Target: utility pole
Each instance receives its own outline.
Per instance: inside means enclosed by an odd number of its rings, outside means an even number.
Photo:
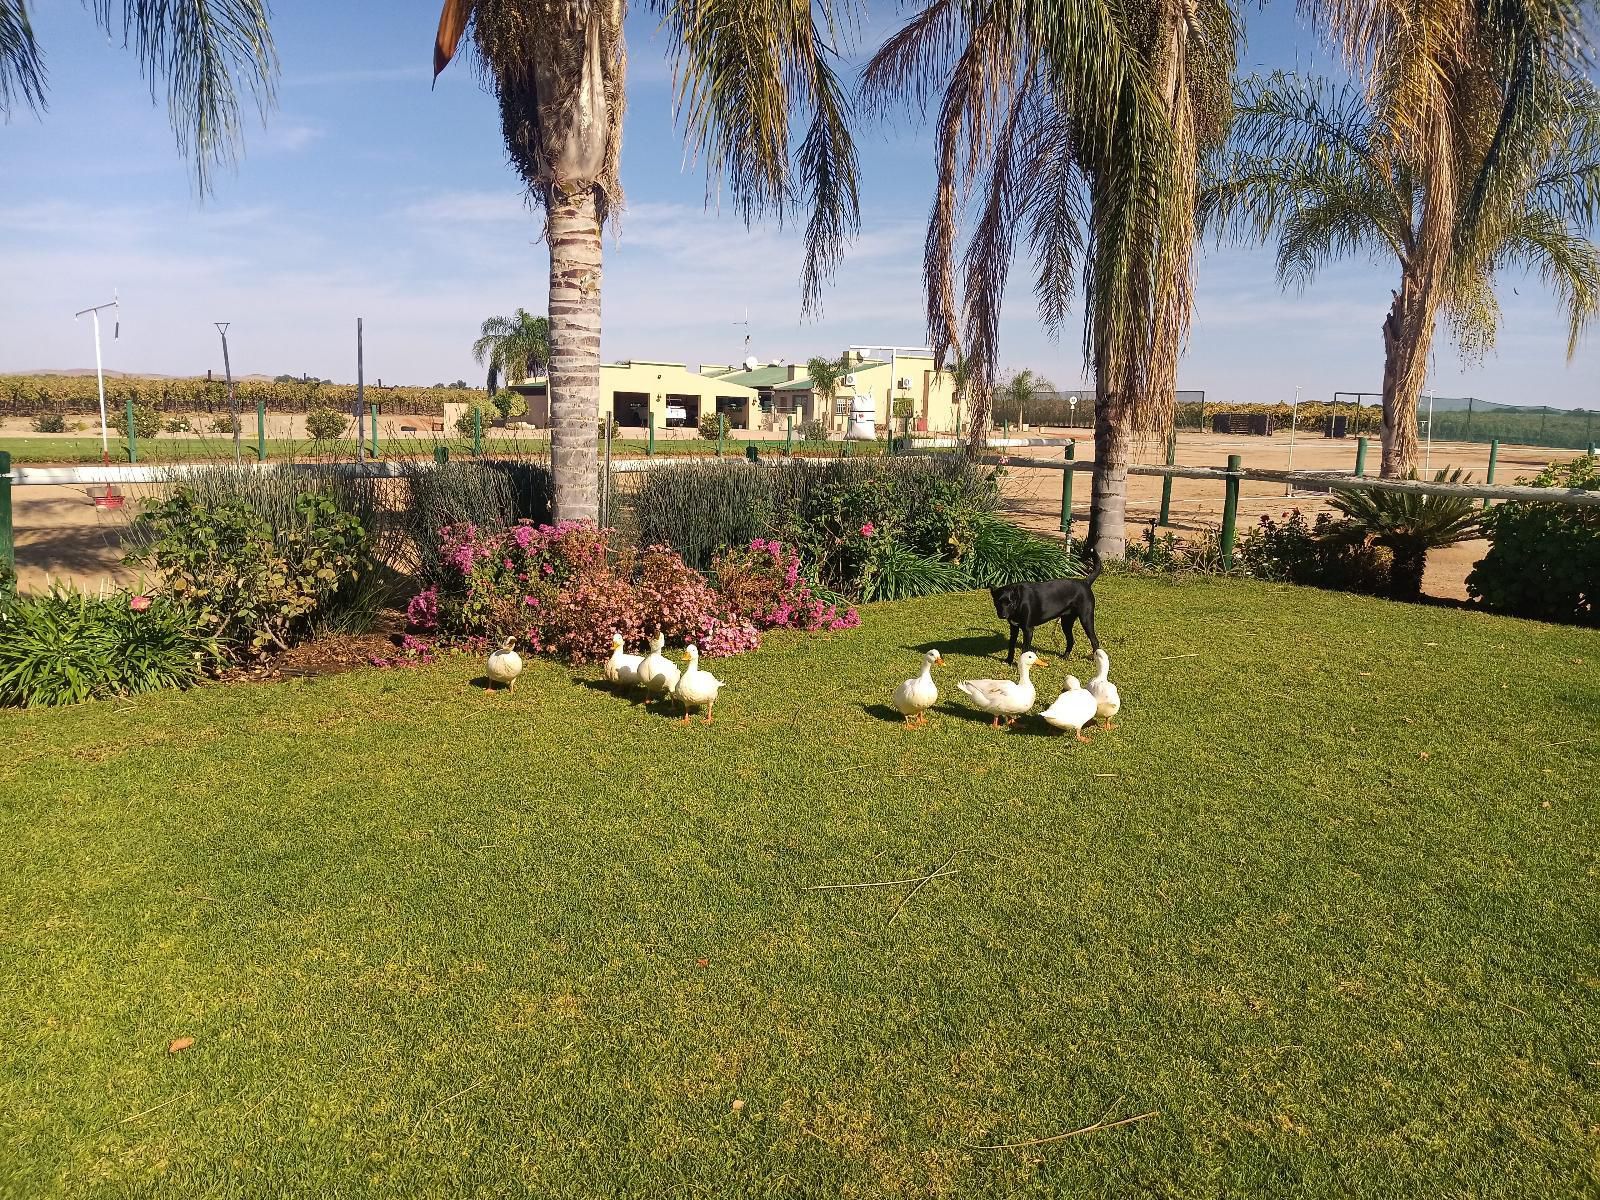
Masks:
[[[354,425],[356,437],[357,460],[359,464],[365,460],[364,445],[362,438],[362,426],[365,408],[364,403],[363,320],[358,316],[356,324],[357,358],[357,394]]]
[[[1297,408],[1302,390],[1301,386],[1297,386],[1291,408],[1291,428],[1288,449],[1288,458],[1287,467],[1288,471],[1293,471],[1293,453],[1295,441]],[[1290,496],[1294,493],[1292,483],[1285,481],[1286,496]]]
[[[104,387],[99,317],[99,311],[109,307],[121,313],[115,291],[113,302],[81,310],[74,314],[75,319],[87,314],[92,316],[93,322],[102,447],[102,465],[109,465],[107,418]],[[120,319],[114,324],[114,340],[120,335]]]
[[[241,428],[231,370],[226,333],[230,322],[213,322],[221,336],[229,401],[229,407],[234,447],[234,457],[236,465],[242,463],[241,436]]]

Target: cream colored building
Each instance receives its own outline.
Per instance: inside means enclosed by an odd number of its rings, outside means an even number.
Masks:
[[[819,400],[802,364],[776,364],[724,375],[720,378],[758,389],[768,412],[768,427],[782,428],[791,414],[797,424],[820,419],[830,432],[841,431],[846,425],[852,397],[860,394],[873,400],[876,426],[887,430],[897,405],[909,407],[913,432],[953,432],[962,428],[963,416],[949,372],[935,372],[932,351],[916,348],[856,346],[848,350],[852,368],[831,398]]]
[[[727,417],[729,429],[748,429],[759,426],[760,413],[759,396],[755,389],[718,377],[689,371],[683,363],[632,360],[600,364],[600,413],[611,413],[619,426],[642,429],[653,412],[656,430],[696,429],[701,416],[720,413]],[[528,399],[527,421],[542,429],[550,427],[547,380],[540,378],[511,385]]]

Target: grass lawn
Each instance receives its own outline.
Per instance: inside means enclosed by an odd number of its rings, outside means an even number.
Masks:
[[[0,436],[0,450],[11,453],[15,465],[66,464],[100,464],[102,452],[99,437],[21,436]],[[165,435],[138,443],[139,463],[147,465],[233,460],[233,444],[230,436],[189,437]],[[431,458],[435,445],[446,445],[452,456],[471,454],[471,438],[440,439],[430,434],[380,437],[382,458]],[[348,438],[319,445],[310,441],[267,439],[268,461],[304,459],[314,454],[348,460],[356,457],[356,443]],[[544,454],[549,449],[546,436],[510,437],[499,431],[486,431],[483,442],[486,454]],[[655,444],[655,455],[677,457],[716,456],[716,442],[703,439],[660,439]],[[805,443],[796,438],[792,452],[799,457],[832,457],[841,453],[841,442]],[[613,456],[638,457],[647,453],[645,440],[620,439],[613,443]],[[114,436],[108,446],[113,464],[128,462],[126,441]],[[240,444],[245,462],[256,462],[256,441],[253,431],[247,430]],[[725,441],[724,455],[742,456],[749,441],[734,434]],[[781,455],[785,448],[784,440],[755,440],[763,456]],[[882,454],[883,444],[852,443],[846,452],[859,456]]]
[[[945,684],[998,667],[987,596],[955,596],[874,608],[851,634],[772,637],[758,654],[714,665],[729,685],[714,724],[684,728],[605,692],[592,671],[535,662],[512,696],[479,691],[474,659],[274,685],[235,685],[49,713],[0,715],[0,1194],[7,1196],[571,1196],[1572,1196],[1600,1190],[1600,644],[1595,633],[1268,585],[1105,579],[1098,614],[1125,698],[1120,728],[1083,746],[1034,724],[999,733],[954,704],[907,732],[878,705],[931,640],[946,652]],[[1144,1120],[1023,1149],[985,1149],[1144,1114]],[[808,888],[923,877],[944,863],[952,872],[921,887]],[[1045,690],[1060,682],[1059,633]]]

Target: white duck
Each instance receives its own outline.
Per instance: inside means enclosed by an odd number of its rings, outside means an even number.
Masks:
[[[943,663],[940,653],[936,648],[926,652],[921,673],[916,677],[903,681],[891,696],[891,706],[904,717],[907,723],[919,725],[925,722],[927,711],[935,705],[938,699],[938,689],[932,678],[932,668]]]
[[[704,723],[712,722],[714,704],[724,683],[699,667],[699,652],[695,645],[691,644],[686,647],[689,662],[674,686],[673,693],[684,709],[683,720],[685,724],[689,723],[689,707],[701,707],[705,708]]]
[[[523,661],[513,648],[515,638],[508,637],[503,640],[499,649],[489,655],[486,667],[486,676],[492,683],[505,685],[509,691],[513,691],[516,680],[523,670]]]
[[[1008,725],[1014,723],[1016,718],[1030,710],[1036,700],[1036,689],[1030,678],[1030,670],[1035,664],[1046,665],[1032,650],[1023,652],[1019,659],[1019,677],[1017,681],[988,679],[960,681],[957,686],[979,708],[994,715],[993,725],[998,727],[1002,716],[1006,717]]]
[[[604,668],[605,677],[612,685],[624,688],[635,686],[639,683],[639,669],[643,661],[643,656],[625,653],[625,642],[621,633],[614,633],[612,640],[613,651]]]
[[[674,693],[680,678],[680,669],[662,653],[665,641],[664,635],[658,632],[650,639],[650,653],[643,658],[637,670],[638,683],[646,692],[664,699]]]
[[[1095,650],[1093,656],[1098,668],[1097,674],[1085,685],[1087,690],[1095,696],[1097,701],[1097,718],[1108,730],[1116,727],[1110,720],[1120,711],[1120,696],[1117,687],[1108,680],[1109,666],[1109,658],[1105,650]]]
[[[1062,691],[1054,703],[1040,714],[1043,720],[1055,728],[1072,732],[1079,741],[1087,742],[1091,740],[1082,733],[1083,727],[1095,718],[1098,702],[1094,694],[1081,686],[1080,682],[1075,676],[1068,676],[1065,681],[1066,690]]]

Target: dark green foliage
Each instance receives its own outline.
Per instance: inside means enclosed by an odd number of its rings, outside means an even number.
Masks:
[[[133,405],[134,426],[137,440],[152,438],[162,430],[162,418],[159,409],[151,402],[136,399]],[[125,437],[127,436],[127,409],[125,405],[107,407],[107,424]]]
[[[766,532],[772,513],[774,474],[781,469],[756,467],[741,462],[687,462],[664,465],[643,473],[642,482],[631,500],[640,546],[666,545],[677,551],[689,565],[704,571],[719,549],[747,544],[754,537]],[[781,468],[784,473],[801,467]]]
[[[1500,504],[1483,513],[1482,524],[1492,547],[1467,578],[1468,593],[1488,608],[1518,616],[1600,626],[1600,507],[1514,501]],[[1541,487],[1600,489],[1596,456],[1587,455],[1563,464],[1551,464],[1537,477],[1522,482]]]
[[[333,610],[335,595],[356,583],[370,566],[367,535],[358,517],[340,507],[330,495],[307,491],[294,497],[292,513],[268,516],[237,497],[216,501],[181,484],[169,498],[139,517],[139,544],[128,559],[161,572],[168,592],[188,609],[193,621],[231,655],[248,656],[284,649],[310,632],[315,622]]]
[[[414,571],[425,583],[434,580],[439,567],[442,528],[467,524],[491,530],[525,519],[540,524],[550,521],[554,485],[549,468],[540,462],[513,460],[481,460],[463,459],[437,466],[431,463],[407,463],[403,468],[409,491],[409,503],[398,517],[398,531],[404,544],[388,552],[394,564]]]
[[[208,640],[197,630],[183,606],[163,597],[137,597],[121,592],[98,598],[58,587],[46,594],[0,598],[0,706],[47,707],[189,685],[200,677],[202,662],[214,656]]]
[[[1420,495],[1416,493],[1379,490],[1335,489],[1329,503],[1346,519],[1330,527],[1328,537],[1350,543],[1387,547],[1393,554],[1390,591],[1394,599],[1414,600],[1420,597],[1427,553],[1431,549],[1452,545],[1479,536],[1479,504],[1469,497]],[[1469,477],[1460,469],[1445,468],[1434,474],[1434,483],[1462,483]]]
[[[209,424],[210,431],[215,434],[230,436],[241,431],[241,422],[239,417],[231,413],[222,413],[214,416]]]
[[[31,425],[34,431],[43,434],[58,434],[66,432],[66,422],[64,413],[59,411],[53,411],[40,414],[33,418]]]
[[[698,420],[698,433],[702,439],[715,442],[723,435],[726,429],[724,416],[717,413],[705,413]]]
[[[900,542],[890,541],[877,552],[861,577],[859,592],[861,601],[870,602],[907,599],[967,589],[972,586],[967,574],[958,564],[921,554]]]
[[[1061,543],[1031,534],[997,517],[987,517],[977,523],[973,551],[965,564],[972,586],[993,587],[1022,582],[1033,582],[1081,574],[1081,566]]]
[[[1264,515],[1256,527],[1245,532],[1238,540],[1235,553],[1236,566],[1243,572],[1257,578],[1369,594],[1388,593],[1393,551],[1369,542],[1358,534],[1346,533],[1329,513],[1319,513],[1314,524],[1309,524],[1297,508],[1280,521]]]
[[[331,441],[343,435],[349,423],[348,415],[330,407],[320,407],[309,413],[306,419],[307,434],[313,439],[319,441]]]

